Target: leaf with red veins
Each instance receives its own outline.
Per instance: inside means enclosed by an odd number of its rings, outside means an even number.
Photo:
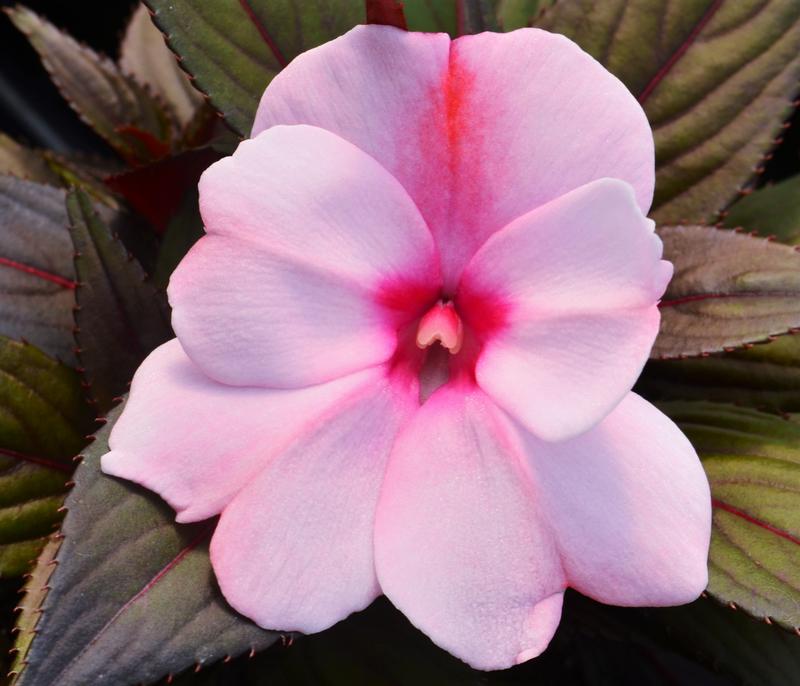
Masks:
[[[13,24],[24,33],[41,58],[54,83],[78,115],[116,150],[128,163],[137,164],[152,160],[152,153],[147,144],[133,136],[124,134],[126,128],[140,130],[169,147],[174,127],[171,115],[162,104],[153,97],[148,90],[133,78],[121,72],[115,63],[84,46],[27,8],[18,6],[5,9]]]
[[[182,526],[174,523],[174,512],[160,498],[134,485],[101,474],[100,458],[108,449],[108,435],[122,408],[118,407],[109,414],[108,422],[85,452],[75,475],[75,485],[65,504],[67,512],[62,529],[63,541],[56,557],[57,566],[47,582],[50,589],[42,605],[36,634],[29,642],[26,664],[19,667],[24,685],[81,686],[92,683],[150,683],[197,665],[205,665],[252,650],[261,650],[279,639],[279,634],[262,630],[233,611],[222,598],[214,579],[208,556],[208,544],[214,521]]]
[[[781,134],[783,122],[791,116],[800,65],[800,4],[794,0],[576,0],[558,3],[546,10],[538,25],[573,39],[625,83],[642,104],[653,129],[656,151],[657,179],[652,215],[660,224],[715,221],[719,212],[736,199],[740,189],[751,184]]]
[[[75,362],[72,311],[75,300],[75,283],[72,246],[67,228],[68,221],[64,207],[65,191],[9,176],[0,175],[0,296],[0,335],[30,341],[47,353],[71,364]]]
[[[65,485],[74,467],[72,458],[84,445],[84,435],[90,430],[93,415],[86,402],[78,374],[73,370],[47,356],[31,345],[0,337],[0,578],[23,574],[61,517],[60,509],[65,491]]]
[[[793,248],[741,233],[700,226],[661,227],[658,231],[664,243],[664,258],[672,262],[675,268],[674,276],[660,304],[661,326],[651,356],[659,359],[699,355],[731,349],[793,331],[800,326],[800,254]]]
[[[124,393],[137,367],[152,350],[172,336],[165,298],[145,278],[145,274],[138,262],[129,255],[121,242],[111,231],[85,192],[75,188],[68,193],[66,203],[75,254],[75,267],[79,283],[76,292],[77,309],[75,314],[76,336],[81,364],[90,387],[90,393],[102,414],[112,406],[114,398]]]
[[[711,486],[713,510],[712,540],[709,561],[709,592],[724,603],[732,603],[759,618],[768,617],[793,630],[800,626],[800,424],[755,410],[707,402],[669,402],[660,406],[688,436],[700,455]]]
[[[155,26],[145,5],[139,4],[132,16],[126,29],[120,48],[120,68],[125,73],[131,75],[157,95],[172,108],[181,128],[185,128],[191,121],[205,101],[204,95],[194,88],[189,77],[180,67],[176,57],[165,44],[164,36]]]
[[[208,96],[213,106],[224,115],[229,126],[241,136],[249,135],[258,102],[267,84],[292,59],[300,53],[337,37],[365,19],[364,4],[359,0],[312,0],[289,3],[211,0],[200,3],[190,0],[147,0],[155,24],[165,34],[168,45],[180,58],[182,67],[192,76],[194,85]]]

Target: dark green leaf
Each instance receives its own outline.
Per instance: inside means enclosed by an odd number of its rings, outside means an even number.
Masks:
[[[768,414],[731,405],[698,402],[664,403],[662,408],[688,436],[700,455],[710,483],[714,510],[712,540],[709,561],[709,592],[725,603],[733,603],[759,618],[769,618],[793,630],[800,625],[800,424]]]
[[[651,353],[656,358],[688,356],[720,351],[785,333],[800,326],[800,254],[793,248],[740,233],[699,226],[660,227],[659,233],[664,243],[664,257],[674,263],[675,274],[661,303],[661,330]]]
[[[172,133],[169,118],[158,102],[134,79],[123,74],[112,61],[81,45],[27,8],[18,6],[6,10],[15,26],[25,34],[42,59],[45,67],[65,98],[81,117],[88,124],[127,160],[135,163],[149,160],[169,149],[168,144]]]
[[[735,683],[747,686],[785,686],[794,682],[800,672],[800,639],[796,634],[754,618],[708,599],[701,599],[687,606],[643,611],[621,610],[626,613],[638,612],[644,615],[649,626],[642,631],[652,639],[710,668],[716,672],[734,679]]]
[[[733,205],[724,220],[724,225],[732,228],[743,227],[751,231],[756,231],[763,236],[773,236],[783,242],[793,245],[800,245],[800,176],[795,176],[776,184],[765,187],[743,197]]]
[[[494,7],[496,0],[457,0],[460,6],[460,10],[462,26],[459,27],[459,34],[473,34],[485,31],[495,31],[498,29]]]
[[[559,2],[545,14],[542,27],[566,34],[603,63],[626,84],[643,105],[653,127],[656,142],[657,174],[654,216],[660,223],[705,223],[736,198],[739,189],[747,184],[771,147],[783,121],[790,115],[800,64],[800,4],[795,0],[575,0]]]
[[[638,384],[638,390],[649,398],[659,400],[679,399],[730,402],[775,412],[800,412],[800,336],[783,336],[771,342],[723,354],[714,354],[706,357],[681,360],[649,361]],[[726,222],[749,231],[757,230],[763,235],[775,233],[787,240],[791,235],[792,217],[797,200],[790,190],[794,187],[800,192],[795,178],[772,187],[762,189],[736,202]]]
[[[185,127],[190,123],[199,108],[205,101],[204,96],[192,86],[189,77],[180,67],[175,56],[166,46],[163,35],[152,23],[149,12],[145,6],[140,4],[134,12],[126,30],[120,49],[120,67],[122,71],[135,77],[139,82],[151,88],[152,92],[161,97],[172,109],[180,126]]]
[[[72,470],[72,458],[84,444],[84,435],[89,431],[92,415],[84,398],[79,378],[75,371],[48,357],[31,345],[0,337],[0,577],[18,575],[25,571],[60,517],[59,511],[66,483]]]
[[[30,457],[32,463],[38,460],[44,464],[52,460],[61,460],[58,465],[64,469],[70,465],[69,459],[77,453],[83,444],[92,414],[85,401],[79,378],[74,370],[49,357],[29,344],[0,337],[0,445],[5,451]],[[0,504],[4,502],[5,497],[12,494],[12,486],[0,490]]]
[[[405,0],[403,4],[408,26],[410,30],[429,32],[443,32],[448,33],[455,38],[458,34],[458,11],[457,4],[462,0]]]
[[[180,526],[174,523],[174,512],[155,495],[126,482],[107,477],[100,472],[100,458],[107,450],[108,433],[122,408],[113,410],[107,424],[84,454],[84,460],[75,473],[75,485],[65,503],[68,510],[62,529],[63,541],[57,556],[57,567],[48,582],[50,589],[44,601],[36,635],[27,654],[28,666],[22,671],[19,683],[25,686],[83,686],[96,683],[147,683],[197,664],[205,664],[255,648],[260,650],[274,642],[279,635],[263,631],[228,608],[216,586],[208,557],[208,543],[214,522]]]
[[[509,31],[533,25],[541,12],[547,7],[554,4],[555,0],[497,0],[497,7],[496,11],[497,19],[500,29],[504,31]]]
[[[182,202],[181,207],[168,226],[163,238],[160,248],[153,277],[154,284],[166,289],[171,274],[188,251],[204,234],[203,223],[199,212],[197,188],[193,188],[187,192]]]
[[[781,336],[771,343],[755,345],[751,348],[706,357],[681,360],[649,360],[636,389],[651,400],[683,399],[688,400],[707,400],[739,404],[774,412],[800,412],[800,335]]]
[[[73,333],[74,279],[73,250],[68,231],[68,222],[64,206],[64,192],[58,189],[0,174],[0,295],[0,335],[27,340],[70,365],[75,362]]]
[[[13,651],[14,657],[9,674],[12,678],[11,683],[16,682],[15,678],[23,668],[30,645],[35,635],[35,630],[40,615],[39,610],[47,593],[47,583],[55,567],[53,561],[60,544],[60,539],[57,534],[47,540],[39,555],[35,565],[22,590],[24,595],[18,606],[19,612],[15,626],[16,636]]]
[[[230,126],[242,136],[249,134],[259,100],[268,82],[297,54],[344,33],[365,18],[363,2],[348,0],[311,0],[301,3],[290,0],[210,0],[200,3],[189,0],[148,0],[156,25],[165,33],[169,45],[181,58],[183,66],[193,75],[196,85],[209,96],[211,102],[225,117]]]
[[[120,241],[113,235],[87,195],[82,191],[75,189],[68,193],[66,204],[71,224],[71,233],[76,254],[75,267],[79,283],[76,293],[78,307],[75,318],[77,326],[76,338],[79,348],[79,355],[91,393],[102,413],[110,407],[114,398],[124,393],[136,369],[149,352],[172,336],[163,294],[156,292],[153,286],[145,281],[145,275],[140,265],[128,254]]]

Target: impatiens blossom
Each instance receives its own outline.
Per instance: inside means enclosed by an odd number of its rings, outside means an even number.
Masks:
[[[644,113],[623,85],[568,39],[535,29],[458,38],[365,25],[292,61],[262,96],[251,139],[205,172],[200,183],[200,207],[207,232],[178,267],[168,287],[176,338],[153,352],[138,371],[102,464],[106,473],[138,482],[164,496],[184,523],[221,515],[211,542],[211,561],[223,594],[234,608],[267,629],[320,632],[383,594],[434,642],[479,669],[504,668],[542,653],[558,625],[566,586],[603,602],[624,605],[672,605],[694,600],[705,587],[710,525],[709,487],[693,448],[669,418],[631,391],[658,332],[660,299],[672,272],[647,216],[654,185],[654,144]]]

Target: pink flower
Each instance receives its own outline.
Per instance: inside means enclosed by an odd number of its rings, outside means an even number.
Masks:
[[[385,595],[438,645],[480,669],[504,668],[542,653],[558,625],[564,589],[569,585],[602,602],[624,605],[672,605],[694,600],[706,585],[711,503],[706,478],[691,444],[665,415],[631,392],[660,325],[657,304],[672,273],[647,213],[654,185],[653,139],[643,111],[621,83],[566,38],[532,29],[459,38],[362,25],[340,38],[300,56],[270,84],[260,105],[251,139],[204,173],[199,200],[208,235],[193,248],[172,277],[169,292],[177,338],[152,353],[136,374],[126,409],[114,429],[103,469],[161,493],[184,523],[222,514],[211,544],[211,559],[223,593],[234,608],[264,627],[315,633]]]

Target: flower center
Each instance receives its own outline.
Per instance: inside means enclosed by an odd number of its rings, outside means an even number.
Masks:
[[[452,302],[439,301],[430,308],[420,320],[416,336],[416,344],[421,349],[425,349],[438,341],[442,347],[446,349],[453,355],[457,354],[461,349],[464,339],[464,329],[463,324]]]

